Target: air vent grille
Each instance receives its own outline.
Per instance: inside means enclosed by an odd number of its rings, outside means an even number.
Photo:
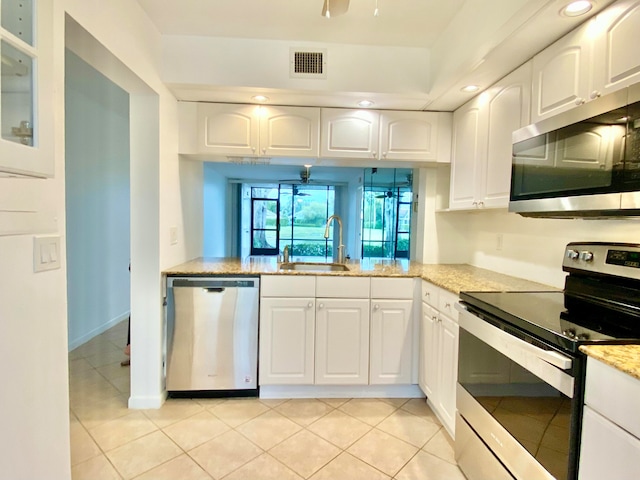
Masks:
[[[326,52],[320,50],[304,51],[297,49],[291,49],[291,67],[290,71],[291,77],[302,78],[326,78]]]

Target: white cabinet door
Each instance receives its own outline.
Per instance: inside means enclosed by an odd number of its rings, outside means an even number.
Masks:
[[[259,117],[256,113],[261,106],[249,105],[198,103],[198,120],[197,125],[198,131],[197,140],[199,152],[221,155],[242,156],[251,156],[259,154]]]
[[[640,440],[593,410],[589,406],[585,406],[584,411],[581,442],[581,448],[578,480],[599,480],[607,478],[619,480],[637,480],[640,469]],[[610,392],[613,396],[617,392]]]
[[[570,109],[587,101],[589,94],[589,86],[591,54],[591,42],[586,26],[573,31],[544,50],[533,58],[532,99],[532,123]]]
[[[268,298],[262,297],[260,308],[260,366],[259,381],[260,385],[302,384],[309,385],[314,384],[315,298]]]
[[[320,109],[311,107],[270,107],[262,106],[260,114],[260,155],[269,156],[319,157]]]
[[[0,119],[0,172],[37,177],[53,177],[55,170],[53,149],[54,145],[55,118],[54,111],[54,45],[53,20],[54,16],[52,2],[12,2],[5,0],[2,4],[2,28],[0,32],[2,43],[2,61],[0,67],[2,78],[0,85],[0,108],[2,115]]]
[[[436,161],[438,154],[439,114],[435,112],[401,112],[385,111],[380,114],[380,159],[385,160],[428,161]]]
[[[369,299],[340,299],[318,298],[316,304],[315,379],[315,384],[336,385],[342,384],[353,385],[367,385],[369,377]]]
[[[486,105],[487,113],[486,149],[480,161],[483,168],[481,173],[479,193],[477,200],[484,207],[507,207],[509,201],[512,161],[512,132],[529,124],[530,120],[531,61],[524,65],[500,81],[489,90],[488,94],[490,98]]]
[[[437,396],[440,413],[442,419],[449,432],[455,432],[456,394],[456,390],[458,363],[458,325],[452,320],[444,315],[440,314],[439,328],[441,363],[439,370],[438,392]]]
[[[371,318],[370,349],[370,384],[411,384],[413,346],[412,333],[413,329],[412,300],[371,299],[371,307],[372,311]]]
[[[321,111],[321,143],[320,156],[328,158],[360,158],[375,159],[378,155],[379,125],[379,113],[374,111],[324,108]]]
[[[590,98],[606,94],[640,81],[640,57],[637,53],[637,46],[640,42],[640,0],[625,0],[617,2],[599,14],[596,19],[599,34],[594,40],[593,70],[594,84],[590,94]]]
[[[481,139],[479,130],[481,113],[479,100],[472,100],[455,111],[453,117],[453,145],[451,171],[450,200],[449,209],[472,209],[477,205],[476,194],[476,186],[479,173],[479,153],[482,147],[480,143]]]
[[[437,382],[440,360],[439,362],[440,355],[438,337],[438,323],[439,319],[437,310],[423,302],[420,335],[420,362],[419,383],[422,390],[429,399],[435,399],[437,388]]]

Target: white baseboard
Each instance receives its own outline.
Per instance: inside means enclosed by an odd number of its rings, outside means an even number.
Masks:
[[[130,312],[126,312],[122,314],[103,324],[78,338],[73,340],[69,339],[68,350],[71,351],[112,327],[116,325],[130,316]]]
[[[130,396],[128,400],[128,409],[158,409],[162,407],[166,400],[167,396],[167,391],[165,390],[158,395],[148,396]]]
[[[260,398],[269,399],[292,398],[423,398],[424,396],[418,385],[387,385],[343,386],[311,385],[296,386],[286,385],[268,385],[266,386],[260,386]]]

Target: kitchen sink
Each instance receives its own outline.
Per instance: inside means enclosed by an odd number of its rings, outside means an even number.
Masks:
[[[319,271],[342,272],[349,271],[349,269],[346,265],[337,263],[325,263],[303,262],[289,262],[285,263],[280,263],[279,270],[313,271]]]

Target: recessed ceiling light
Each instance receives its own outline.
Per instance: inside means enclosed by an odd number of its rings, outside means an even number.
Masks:
[[[269,97],[262,95],[256,95],[252,97],[252,101],[253,100],[257,102],[263,103],[269,100]]]
[[[478,92],[477,91],[481,88],[477,85],[467,85],[463,87],[462,86],[461,91],[468,93]]]
[[[579,1],[574,1],[565,6],[561,11],[562,15],[570,17],[580,16],[590,11],[593,7],[592,1],[587,0],[577,0]]]
[[[373,103],[375,102],[368,100],[363,100],[359,102],[358,101],[358,106],[366,108],[366,107],[370,107],[375,104]]]

